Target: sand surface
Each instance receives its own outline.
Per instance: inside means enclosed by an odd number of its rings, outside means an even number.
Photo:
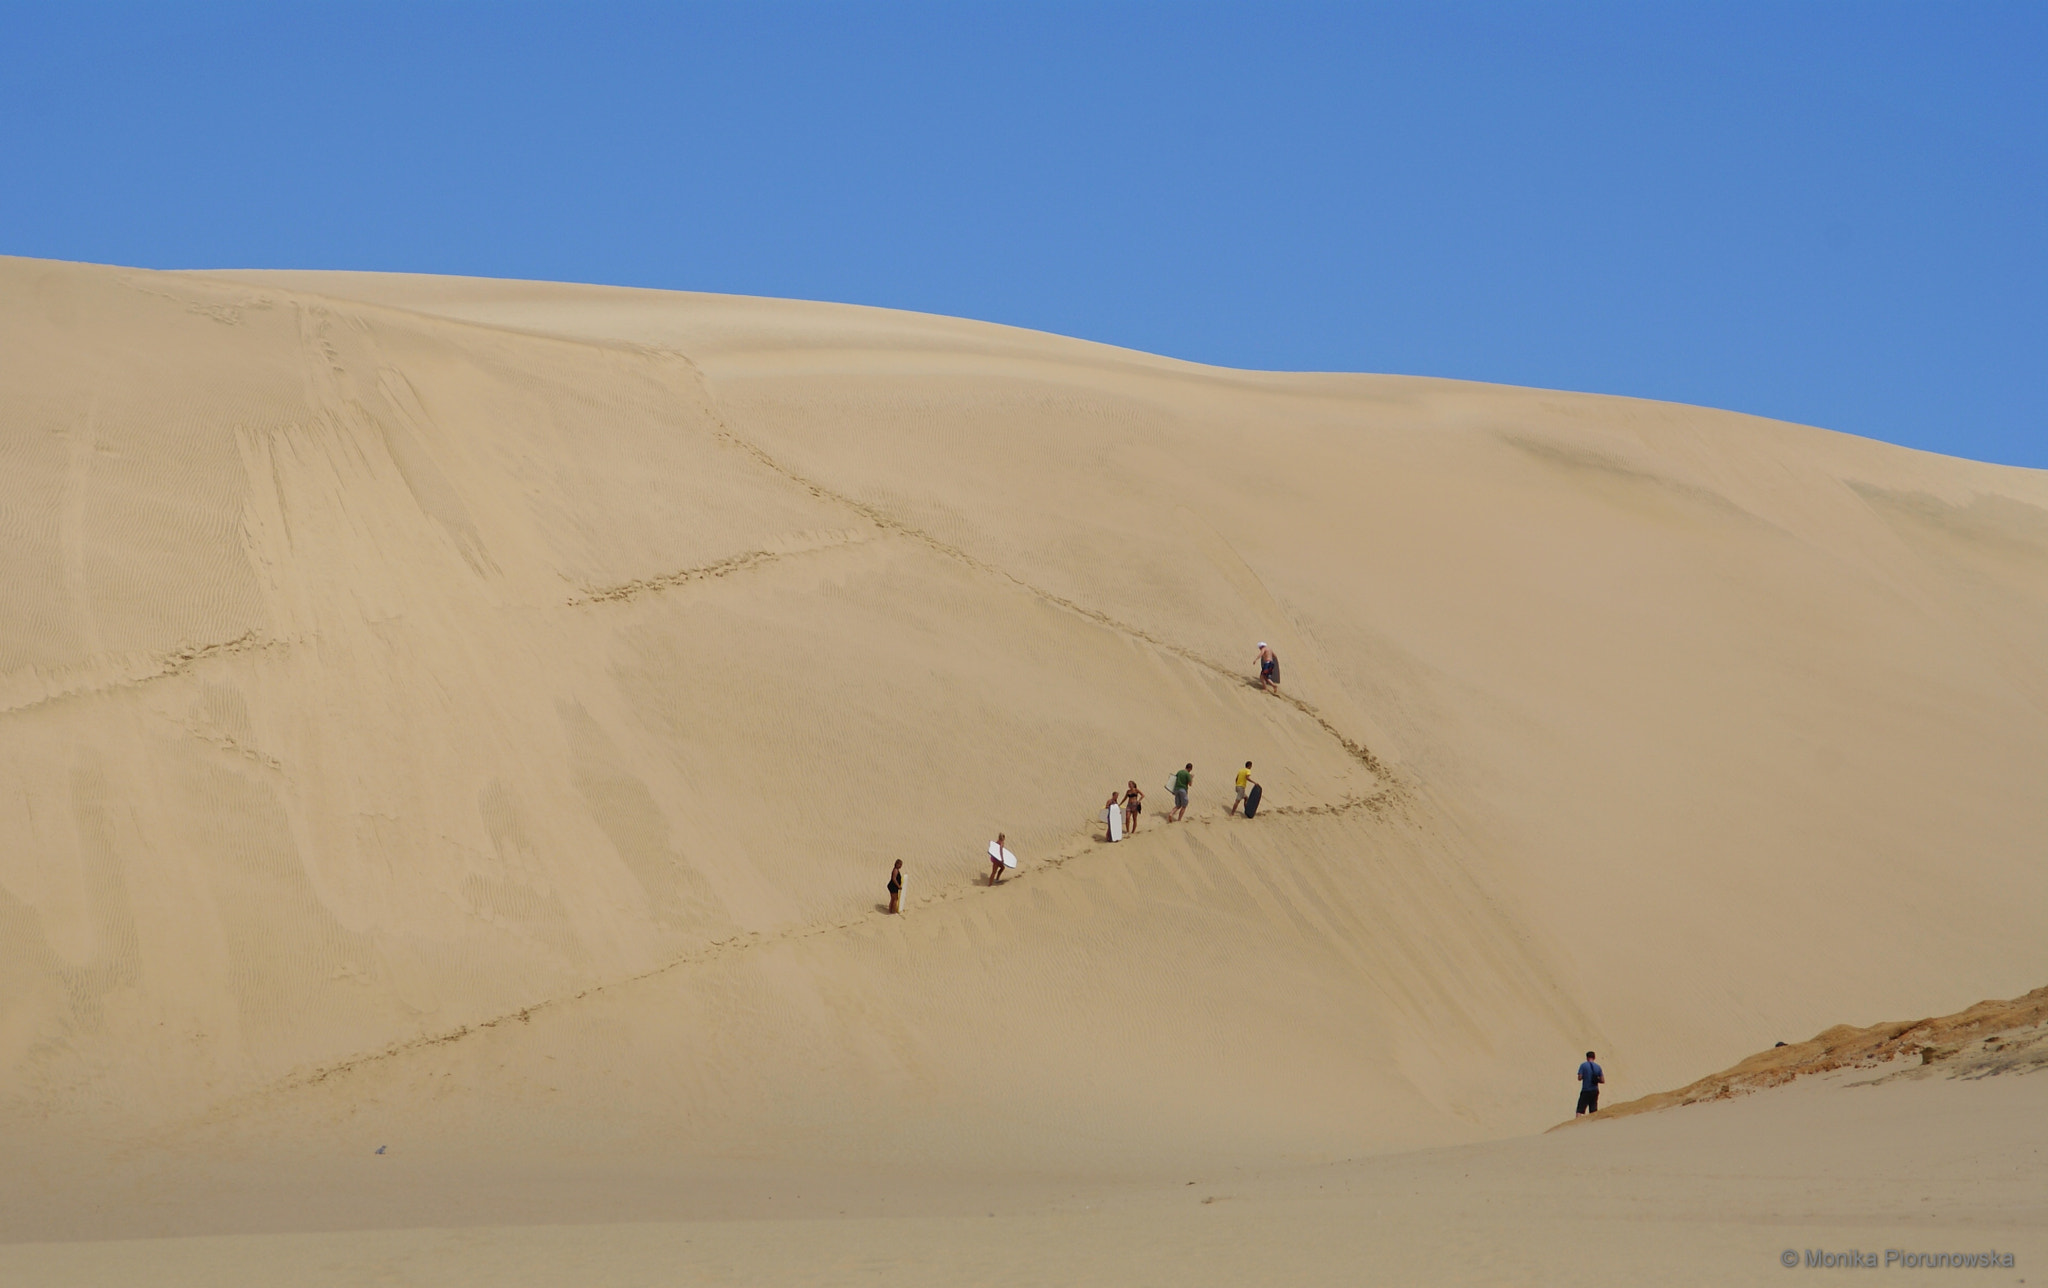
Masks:
[[[853,1210],[716,1219],[501,1223],[435,1227],[392,1221],[344,1231],[0,1245],[0,1272],[12,1282],[82,1288],[118,1282],[197,1288],[218,1284],[411,1285],[922,1284],[1576,1284],[1721,1285],[1785,1283],[1781,1254],[1817,1252],[1867,1254],[1885,1277],[2010,1284],[2041,1283],[2048,1239],[2048,1077],[1856,1086],[1841,1072],[1755,1096],[1595,1124],[1558,1134],[1390,1155],[1309,1168],[1192,1167],[1193,1176],[1119,1185],[1019,1180],[960,1192],[903,1191],[876,1205],[863,1185],[810,1176],[828,1201]],[[1885,1252],[2012,1255],[2011,1268],[1885,1267]],[[645,1203],[640,1184],[614,1173],[593,1181],[587,1195],[633,1212]],[[333,1192],[362,1195],[395,1179],[366,1170]]]
[[[2025,993],[2048,975],[2048,477],[1728,413],[1631,400],[1405,378],[1232,372],[985,324],[840,306],[571,286],[352,274],[164,273],[0,258],[0,1120],[17,1163],[0,1181],[3,1254],[54,1283],[185,1265],[194,1282],[348,1279],[372,1259],[399,1282],[558,1280],[629,1283],[698,1255],[709,1278],[1143,1279],[1153,1264],[1238,1283],[1258,1248],[1310,1279],[1382,1254],[1442,1282],[1533,1276],[1586,1220],[1616,1242],[1554,1282],[1644,1278],[1667,1241],[1725,1226],[1748,1238],[1906,1220],[1919,1197],[1857,1162],[1875,1103],[1960,1179],[1936,1200],[1955,1230],[2037,1228],[2039,1137],[1983,1127],[2040,1114],[2041,1077],[1783,1090],[1526,1140],[1569,1111],[1580,1053],[1599,1048],[1614,1101],[1681,1086],[1779,1040]],[[1829,1160],[1781,1184],[1713,1168],[1711,1151],[1793,1130]],[[1641,1175],[1642,1220],[1582,1211],[1580,1176]],[[1137,835],[1105,845],[1098,809],[1129,778],[1149,794]],[[1498,1217],[1464,1270],[1435,1269],[1472,1203]],[[1230,774],[1249,758],[1267,796],[1258,820],[1228,818]],[[1188,820],[1164,823],[1167,775],[1196,763]],[[1023,864],[999,889],[980,884],[998,830]],[[1249,682],[1258,640],[1282,656],[1279,696]],[[907,916],[882,914],[894,859],[910,874]],[[1310,1197],[1339,1176],[1375,1203]]]

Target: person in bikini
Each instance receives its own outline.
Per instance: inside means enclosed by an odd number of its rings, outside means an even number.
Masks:
[[[902,860],[898,859],[895,863],[887,887],[890,898],[888,909],[889,914],[896,914],[900,912],[900,899],[904,884],[902,868]]]
[[[1142,812],[1142,802],[1145,794],[1137,787],[1135,780],[1127,780],[1127,788],[1122,797],[1125,821],[1124,828],[1126,835],[1134,834],[1139,816]]]

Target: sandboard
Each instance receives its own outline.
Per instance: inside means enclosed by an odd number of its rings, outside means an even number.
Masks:
[[[987,849],[990,859],[1000,859],[1005,869],[1014,869],[1018,866],[1016,856],[1006,848],[1002,848],[992,841]]]
[[[1251,788],[1246,800],[1244,811],[1244,817],[1249,819],[1254,816],[1260,804],[1263,790],[1262,785],[1254,783]]]
[[[1104,815],[1107,826],[1107,838],[1109,842],[1117,842],[1123,839],[1123,813],[1120,807],[1113,807],[1105,810]]]

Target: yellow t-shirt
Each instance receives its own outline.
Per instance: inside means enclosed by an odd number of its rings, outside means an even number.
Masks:
[[[1236,777],[1236,787],[1241,788],[1246,786],[1252,777],[1248,767],[1239,771]]]

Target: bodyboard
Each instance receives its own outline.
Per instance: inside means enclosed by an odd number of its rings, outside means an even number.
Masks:
[[[1117,842],[1123,839],[1123,813],[1121,807],[1113,807],[1105,810],[1104,815],[1107,827],[1107,838],[1109,842]]]
[[[1244,817],[1248,819],[1253,817],[1260,805],[1263,789],[1261,785],[1254,783],[1245,802]]]
[[[993,860],[998,858],[1006,869],[1015,869],[1017,865],[1017,860],[1014,854],[1005,848],[999,847],[996,843],[991,842],[988,849],[989,857]]]

